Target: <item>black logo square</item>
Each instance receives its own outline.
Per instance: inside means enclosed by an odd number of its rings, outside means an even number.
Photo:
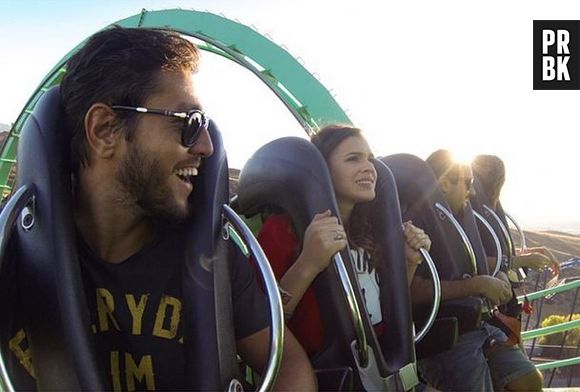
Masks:
[[[580,90],[580,21],[564,20],[534,20],[533,25],[533,90]]]

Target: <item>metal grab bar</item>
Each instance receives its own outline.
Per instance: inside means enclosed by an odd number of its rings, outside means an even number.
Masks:
[[[11,231],[23,208],[29,203],[33,196],[35,189],[34,185],[24,185],[17,190],[8,201],[4,208],[0,214],[0,271],[1,271],[6,248]],[[13,392],[14,388],[7,371],[5,362],[1,352],[0,353],[0,388],[5,392]]]
[[[266,291],[272,321],[272,325],[270,329],[270,346],[268,360],[257,391],[263,392],[272,390],[281,363],[284,337],[284,324],[283,309],[280,295],[278,285],[269,263],[262,249],[250,230],[239,216],[228,205],[223,205],[223,216],[233,227],[239,234],[242,239],[248,246],[260,270]]]
[[[515,249],[511,237],[507,228],[501,219],[493,209],[488,206],[484,204],[483,207],[497,222],[501,229],[503,235],[506,241],[508,247],[508,251],[511,255],[515,254]]]
[[[508,251],[509,255],[508,256],[516,254],[514,245],[508,229],[501,219],[493,209],[488,206],[484,204],[483,207],[497,222],[501,229],[503,235],[506,241],[508,247]],[[523,268],[517,268],[518,275],[518,279],[521,281],[526,278],[526,273]],[[510,262],[510,270],[512,266]]]
[[[500,269],[502,262],[502,254],[501,245],[499,239],[497,235],[489,223],[485,219],[482,215],[475,211],[473,211],[475,217],[480,220],[480,221],[486,228],[490,233],[494,241],[496,248],[496,262],[494,270],[492,276],[496,276]]]
[[[424,260],[427,264],[431,273],[433,279],[433,283],[434,297],[433,306],[430,314],[424,327],[418,332],[414,338],[414,342],[416,343],[420,342],[431,328],[436,318],[439,309],[441,298],[441,287],[440,280],[435,264],[430,255],[424,248],[420,248],[419,250]]]
[[[518,232],[520,236],[520,241],[521,249],[523,250],[527,248],[525,235],[523,230],[519,224],[517,222],[511,215],[506,212],[504,212],[506,216],[514,225],[518,231]]]
[[[464,244],[465,249],[472,264],[473,270],[473,274],[478,275],[476,258],[473,248],[469,239],[467,235],[459,223],[451,213],[440,203],[436,201],[435,207],[448,218],[453,225],[461,237]]]
[[[358,363],[364,368],[366,367],[369,361],[369,350],[360,309],[356,300],[354,290],[349,278],[344,262],[340,253],[338,253],[333,256],[334,265],[337,271],[349,309],[355,330],[357,345],[356,349],[358,353]]]

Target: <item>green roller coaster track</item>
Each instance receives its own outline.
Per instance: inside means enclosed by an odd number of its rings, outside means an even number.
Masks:
[[[252,72],[277,95],[309,135],[319,129],[319,124],[331,122],[350,123],[349,118],[324,86],[295,59],[285,50],[249,27],[214,14],[189,10],[175,10],[149,11],[144,10],[138,14],[111,24],[125,27],[170,29],[202,41],[199,45],[201,49],[220,55],[239,64]],[[64,73],[66,61],[84,44],[81,43],[60,60],[57,64],[47,75],[29,100],[13,125],[0,155],[0,187],[4,196],[11,191],[10,173],[16,162],[17,147],[20,133],[24,123],[40,98],[48,88],[59,83]]]

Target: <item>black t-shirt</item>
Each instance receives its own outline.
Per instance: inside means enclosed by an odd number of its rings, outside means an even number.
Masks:
[[[105,386],[113,390],[172,390],[183,389],[185,385],[184,372],[183,325],[181,292],[184,240],[180,234],[167,233],[156,241],[119,264],[111,264],[101,260],[79,239],[79,256],[85,293],[88,304],[99,365],[104,374]],[[267,309],[264,296],[257,286],[252,269],[247,260],[234,245],[230,253],[234,255],[231,265],[232,294],[234,327],[236,339],[244,338],[268,326]]]

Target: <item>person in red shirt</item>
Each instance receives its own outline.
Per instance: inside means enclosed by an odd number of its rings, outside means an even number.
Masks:
[[[318,303],[312,285],[313,280],[330,264],[332,256],[349,245],[354,269],[357,273],[358,283],[364,296],[366,309],[374,326],[379,326],[383,323],[379,300],[379,286],[375,266],[381,262],[381,255],[373,236],[370,202],[374,200],[377,173],[372,162],[374,157],[369,146],[360,129],[346,125],[331,125],[323,128],[312,138],[312,142],[322,154],[328,166],[336,197],[340,218],[331,215],[329,210],[316,214],[305,231],[303,244],[299,243],[290,218],[286,215],[272,215],[268,217],[258,235],[258,239],[270,262],[284,294],[284,309],[288,326],[310,356],[321,350],[324,339],[324,332]],[[429,249],[431,244],[429,237],[410,222],[404,222],[403,227],[406,242],[407,278],[411,280],[421,259],[419,248]]]

